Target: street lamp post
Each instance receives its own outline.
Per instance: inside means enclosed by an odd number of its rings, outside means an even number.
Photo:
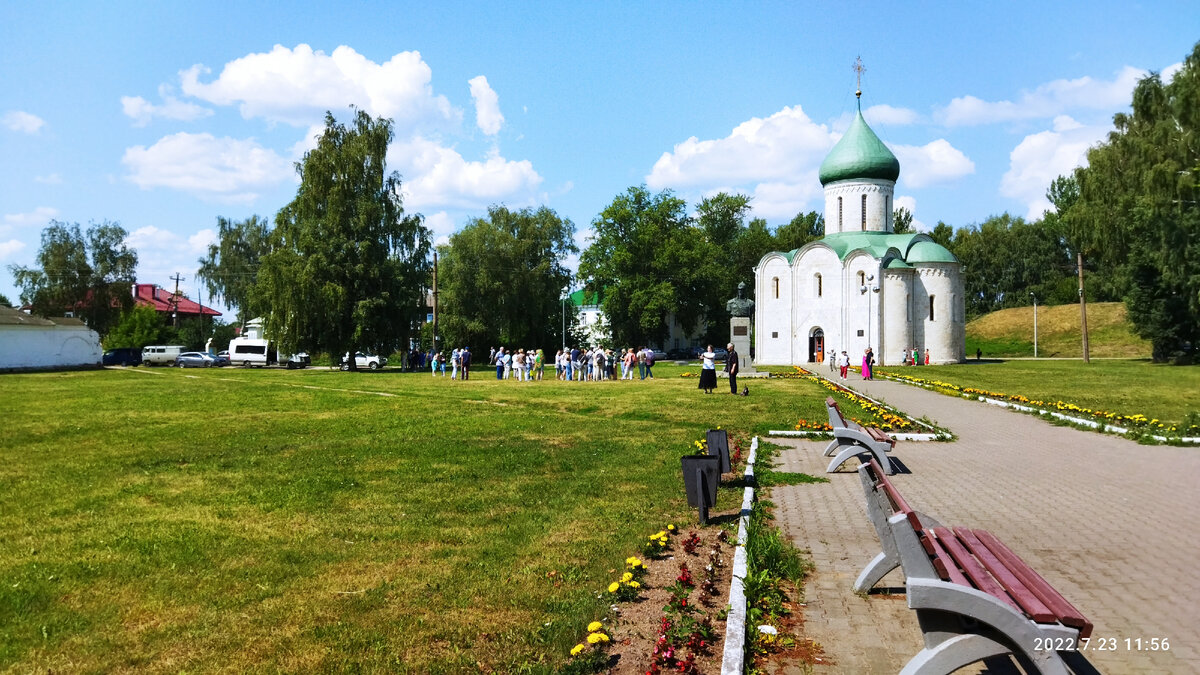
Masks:
[[[1030,296],[1033,301],[1033,328],[1034,342],[1033,340],[1034,348],[1034,358],[1038,358],[1038,340],[1037,317],[1037,307],[1036,296],[1030,291]]]
[[[566,349],[566,336],[565,327],[566,323],[565,318],[566,314],[565,307],[565,302],[566,298],[564,297],[562,300],[562,345],[564,352]]]
[[[871,307],[872,303],[870,295],[868,298],[868,324],[866,336],[868,347],[873,347],[871,340],[871,322],[872,316]],[[867,294],[869,289],[874,295],[880,293],[880,288],[878,285],[864,285],[860,287],[860,294]],[[868,275],[865,280],[870,284],[874,281],[874,275]]]

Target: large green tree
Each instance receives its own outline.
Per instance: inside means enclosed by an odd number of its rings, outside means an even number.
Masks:
[[[562,298],[573,277],[565,263],[567,256],[579,252],[573,241],[574,224],[546,207],[513,211],[503,206],[492,206],[486,217],[473,219],[450,239],[448,245],[439,247],[439,323],[445,346],[473,346],[480,349],[498,345],[547,348],[561,343],[563,320]]]
[[[776,241],[776,250],[789,251],[800,248],[807,244],[824,236],[825,232],[825,227],[823,215],[815,211],[798,213],[790,222],[777,228],[774,234]]]
[[[343,125],[327,112],[325,129],[315,149],[306,153],[297,167],[301,182],[295,199],[278,212],[268,251],[262,258],[251,302],[265,318],[265,329],[285,351],[324,351],[334,357],[360,349],[389,353],[404,344],[415,331],[414,322],[424,311],[424,294],[430,282],[430,237],[420,214],[406,214],[402,205],[400,175],[386,170],[385,156],[393,135],[392,122],[355,109],[352,123]]]
[[[976,228],[959,228],[950,249],[962,263],[966,312],[970,318],[1004,308],[1029,305],[1031,292],[1042,302],[1059,291],[1065,278],[1069,286],[1071,265],[1067,251],[1060,238],[1039,223],[1030,223],[1007,214],[991,217]]]
[[[705,308],[706,340],[719,340],[727,339],[729,315],[725,308],[725,302],[735,294],[738,283],[746,282],[753,287],[753,275],[745,266],[754,242],[753,236],[746,228],[745,219],[750,210],[750,196],[721,192],[701,200],[696,209],[696,223],[703,234],[708,249],[703,258],[705,262],[697,277],[708,281],[702,285],[708,289],[708,295],[702,299]],[[757,263],[756,258],[750,267]]]
[[[38,267],[9,266],[17,286],[21,288],[21,301],[32,305],[34,314],[46,316],[61,316],[65,312],[73,312],[103,336],[118,321],[122,312],[133,304],[131,286],[136,280],[137,253],[125,245],[126,231],[116,222],[91,223],[85,234],[78,225],[52,221],[42,233],[40,249],[37,257]]]
[[[579,272],[587,290],[594,293],[602,291],[602,306],[618,345],[661,344],[668,335],[667,318],[672,312],[681,326],[695,326],[706,312],[705,298],[712,297],[712,280],[706,276],[711,248],[702,229],[696,226],[687,215],[686,203],[667,190],[652,195],[644,186],[636,186],[617,196],[592,222],[594,232],[591,244],[581,253]]]
[[[1080,196],[1067,217],[1085,250],[1092,251],[1099,263],[1115,271],[1136,333],[1151,341],[1153,358],[1158,362],[1169,359],[1190,360],[1200,339],[1200,43],[1196,44],[1168,85],[1155,73],[1141,80],[1134,89],[1131,114],[1119,113],[1114,118],[1115,129],[1105,142],[1089,151],[1087,167],[1076,171]]]
[[[254,286],[262,256],[268,251],[270,228],[266,220],[258,216],[252,216],[236,223],[224,217],[218,217],[218,242],[209,245],[207,254],[197,262],[201,263],[196,275],[205,285],[211,296],[237,311],[242,321],[250,319],[257,315],[256,309],[251,305]]]

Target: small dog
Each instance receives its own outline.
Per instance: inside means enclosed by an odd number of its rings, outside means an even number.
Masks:
[[[741,393],[742,396],[749,396],[749,393],[748,386],[744,386],[743,390]]]

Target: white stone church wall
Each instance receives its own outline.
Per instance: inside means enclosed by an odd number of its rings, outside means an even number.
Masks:
[[[840,309],[844,295],[844,280],[842,266],[836,254],[826,246],[818,245],[807,249],[793,262],[793,273],[797,302],[793,325],[792,348],[793,363],[808,363],[816,360],[815,354],[810,351],[810,339],[819,328],[823,334],[823,351],[826,352],[841,341],[841,314]]]
[[[931,363],[953,363],[963,360],[965,348],[963,338],[965,330],[962,314],[963,299],[961,279],[956,265],[931,263],[917,266],[923,292],[914,309],[919,312],[917,323],[917,342],[914,346],[921,350],[922,357],[926,348],[930,351]],[[932,320],[930,316],[930,300],[932,296]]]
[[[782,254],[774,253],[766,255],[756,269],[755,310],[755,363],[766,365],[787,365],[792,363],[791,347],[792,297],[794,285],[791,266]]]
[[[894,205],[894,184],[889,181],[870,179],[856,179],[830,183],[824,188],[825,202],[826,233],[872,231],[891,231]],[[867,196],[866,217],[866,224],[864,229],[862,201],[863,194]],[[841,198],[841,218],[839,223],[839,198]]]
[[[885,330],[877,350],[877,360],[882,365],[895,365],[901,363],[904,349],[911,343],[912,327],[912,292],[913,270],[905,268],[885,270],[883,291],[884,301],[883,317]]]

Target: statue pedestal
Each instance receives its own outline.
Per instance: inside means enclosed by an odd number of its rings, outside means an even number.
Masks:
[[[751,321],[749,317],[735,317],[730,318],[730,340],[739,356],[739,371],[738,376],[752,376],[756,374],[752,361],[749,356],[751,347],[750,332],[750,325]]]

